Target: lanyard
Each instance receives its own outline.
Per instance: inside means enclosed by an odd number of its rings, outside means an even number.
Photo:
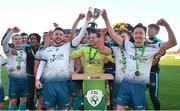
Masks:
[[[93,59],[94,59],[97,54],[98,50],[97,48],[96,50],[92,57],[91,58],[92,50],[92,46],[90,46],[88,59],[88,63],[91,64]]]
[[[110,47],[114,46],[113,45],[113,41],[111,40],[108,42],[110,43]]]
[[[153,36],[149,38],[150,40],[155,41],[157,39],[156,36]]]
[[[121,59],[123,65],[127,64],[126,63],[126,58],[123,50],[121,46],[120,48],[121,56],[120,60]]]
[[[134,47],[135,48],[135,58],[136,58],[136,70],[139,71],[140,61],[142,58],[143,56],[145,51],[145,45],[144,44],[142,48],[140,48],[141,54],[140,58],[138,58],[137,48],[136,47]],[[135,46],[135,45],[134,45]]]
[[[33,56],[34,58],[35,56],[35,54],[32,48],[31,47],[31,52]]]
[[[17,52],[16,60],[18,63],[18,65],[19,67],[22,61],[22,50],[19,52]]]

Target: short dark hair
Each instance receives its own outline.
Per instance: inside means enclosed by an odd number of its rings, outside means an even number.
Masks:
[[[64,29],[60,27],[56,27],[53,32],[53,33],[57,30],[59,30],[63,32],[64,34]]]
[[[28,34],[24,32],[19,35],[21,36],[28,36]]]
[[[48,34],[48,32],[44,32],[43,35],[46,34]]]
[[[142,23],[138,23],[133,29],[133,33],[135,29],[138,28],[142,28],[146,34],[147,29]]]
[[[134,28],[131,24],[127,23],[127,28],[129,32],[133,32],[133,28]]]
[[[157,32],[158,33],[160,29],[160,27],[156,24],[150,24],[149,23],[148,28],[152,28],[151,27],[155,29]]]

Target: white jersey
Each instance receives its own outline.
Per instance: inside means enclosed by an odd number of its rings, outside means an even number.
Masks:
[[[1,70],[2,66],[6,65],[7,63],[3,57],[1,55],[0,58],[0,88],[3,87],[2,82],[2,77]]]
[[[11,50],[11,49],[8,44],[8,43],[10,40],[13,33],[12,31],[9,31],[3,39],[2,42],[3,49],[7,57],[9,68],[9,76],[13,77],[22,78],[27,78],[26,69],[26,61],[27,55],[25,51],[25,50],[21,49],[23,48],[15,50],[17,51],[17,55],[12,55]]]
[[[125,73],[124,75],[125,71],[125,64],[123,64],[122,54],[121,49],[124,53],[125,55],[124,49],[121,48],[123,47],[118,46],[120,47],[111,47],[113,51],[113,54],[115,58],[116,67],[115,76],[115,82],[117,83],[121,83],[124,78],[124,77]]]
[[[9,67],[9,76],[14,77],[22,78],[26,78],[27,77],[26,70],[26,60],[27,56],[26,52],[22,49],[17,49],[17,55],[12,55],[11,52],[11,48],[8,53],[6,53],[7,58]],[[20,69],[18,68],[20,65]]]
[[[46,64],[42,78],[46,81],[65,81],[69,79],[70,79],[70,75],[68,65],[69,67],[69,62],[70,58],[69,58],[71,50],[71,46],[70,43],[66,43],[61,46],[51,46],[47,48],[43,51],[42,60],[47,62]]]
[[[42,77],[46,81],[52,82],[61,81],[65,81],[69,80],[71,76],[69,72],[71,72],[68,67],[71,66],[69,62],[70,62],[70,56],[69,58],[72,49],[71,46],[77,47],[80,43],[80,42],[84,36],[85,33],[88,26],[89,21],[87,19],[79,34],[69,43],[64,44],[61,46],[51,46],[47,48],[43,51],[42,60],[42,61],[46,61],[40,63],[40,67],[38,67],[38,71],[37,74],[36,79],[40,79]],[[42,66],[43,69],[39,68]]]
[[[126,61],[126,65],[125,78],[123,79],[130,81],[130,82],[146,84],[149,83],[149,78],[150,78],[149,76],[152,63],[153,59],[155,55],[159,50],[160,49],[159,44],[146,44],[145,46],[145,50],[143,55],[141,59],[142,50],[141,52],[140,49],[141,48],[136,48],[134,44],[131,42],[127,40],[124,41],[125,49]],[[138,76],[135,75],[136,70],[137,72],[136,65],[136,59],[139,58],[141,58],[139,67],[140,75]],[[137,57],[135,55],[135,47],[137,50]]]
[[[40,49],[39,48],[35,55],[35,59],[40,61],[42,58],[43,51],[46,49],[44,48]]]
[[[68,70],[70,75],[72,75],[74,73],[75,69],[75,63],[74,59],[68,58],[70,59],[69,62],[68,68],[70,68]]]

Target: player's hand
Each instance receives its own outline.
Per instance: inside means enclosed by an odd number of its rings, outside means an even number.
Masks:
[[[86,16],[86,20],[89,21],[90,21],[93,16],[91,9],[90,11],[89,9]]]
[[[48,40],[49,38],[53,37],[53,31],[51,30],[50,29],[47,35]]]
[[[83,20],[81,19],[85,18],[85,14],[81,13],[80,13],[78,17],[78,20]]]
[[[101,37],[105,37],[105,36],[107,32],[107,28],[103,28],[102,30],[101,28]]]
[[[11,29],[14,33],[16,33],[20,32],[20,29],[17,27],[15,27]]]
[[[10,72],[15,71],[15,68],[13,67],[9,67],[8,70]]]
[[[159,19],[161,20],[158,20],[156,24],[162,26],[169,26],[169,24],[163,19]]]
[[[104,20],[108,19],[107,18],[107,13],[105,9],[102,9],[101,15]]]
[[[152,63],[152,66],[156,65],[159,61],[162,56],[165,56],[163,55],[167,52],[163,50],[160,50],[155,56]]]
[[[35,85],[35,86],[37,89],[41,89],[42,87],[42,85],[40,81],[38,80],[36,80]]]
[[[166,52],[165,50],[160,50],[158,53],[159,55],[164,56]]]
[[[12,48],[11,51],[12,56],[13,55],[17,55],[17,52],[15,48]]]

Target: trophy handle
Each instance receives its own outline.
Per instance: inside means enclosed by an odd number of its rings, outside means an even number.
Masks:
[[[100,9],[96,8],[94,9],[98,10],[99,15],[102,11]]]

